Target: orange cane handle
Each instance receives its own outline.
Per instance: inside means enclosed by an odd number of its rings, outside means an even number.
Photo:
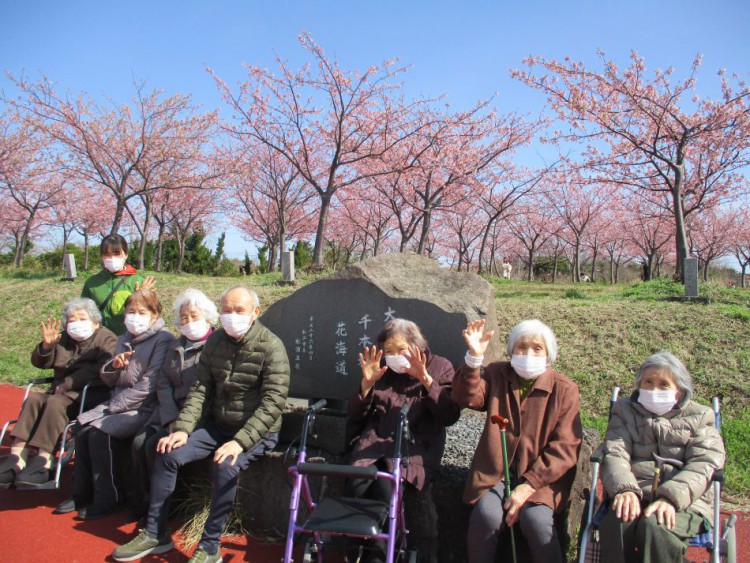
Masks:
[[[501,431],[502,431],[506,430],[509,420],[498,415],[492,415],[490,418],[491,422],[498,425]]]

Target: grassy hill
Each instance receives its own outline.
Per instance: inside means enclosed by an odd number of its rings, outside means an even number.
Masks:
[[[750,432],[750,291],[707,284],[701,286],[702,295],[709,298],[710,304],[680,302],[682,286],[664,281],[614,286],[591,284],[544,284],[488,278],[495,291],[499,335],[503,340],[515,323],[526,318],[539,318],[551,326],[558,337],[560,348],[557,369],[575,380],[581,389],[583,423],[603,429],[606,425],[607,400],[612,386],[619,384],[627,394],[631,391],[635,371],[642,360],[655,350],[668,349],[684,361],[694,378],[698,400],[707,404],[712,395],[721,395],[725,417],[724,430],[730,462],[727,468],[727,490],[729,497],[745,503],[750,497],[750,441],[745,438]],[[49,316],[58,316],[63,301],[80,294],[84,279],[68,282],[47,274],[7,271],[0,271],[0,381],[20,384],[42,373],[29,365],[30,352],[40,339],[39,322]],[[258,292],[263,309],[291,292],[296,288],[277,285],[279,274],[252,276],[243,279],[161,274],[157,276],[157,290],[165,306],[165,318],[171,321],[170,303],[181,290],[188,287],[200,288],[216,300],[225,289],[239,282],[246,282]],[[301,275],[298,285],[308,283],[317,278]]]

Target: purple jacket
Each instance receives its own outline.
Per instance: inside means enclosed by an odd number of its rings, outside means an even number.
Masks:
[[[411,403],[408,419],[410,431],[414,442],[408,445],[409,463],[406,470],[405,479],[420,490],[433,479],[439,467],[445,446],[446,427],[455,423],[460,415],[460,408],[451,398],[451,386],[454,373],[452,364],[445,358],[432,354],[426,349],[428,374],[434,379],[429,393],[421,383],[407,374],[398,374],[389,369],[375,385],[367,397],[363,398],[359,389],[350,397],[348,410],[350,421],[364,421],[365,426],[353,450],[350,462],[356,466],[367,466],[381,459],[385,460],[392,471],[391,462],[394,452],[394,437],[400,409],[406,402]]]

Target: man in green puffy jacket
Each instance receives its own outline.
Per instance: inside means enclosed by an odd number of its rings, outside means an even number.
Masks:
[[[134,560],[151,553],[162,553],[174,547],[166,527],[167,501],[175,486],[179,467],[192,461],[213,455],[212,481],[213,487],[210,511],[202,537],[190,562],[217,562],[222,560],[219,547],[221,534],[235,497],[239,472],[276,446],[289,385],[290,369],[285,347],[279,338],[257,321],[260,311],[257,294],[244,287],[235,287],[226,291],[221,298],[221,330],[214,331],[206,342],[200,361],[196,379],[170,435],[160,440],[152,479],[149,511],[145,528],[140,530],[137,538],[113,551],[113,559],[120,561]]]

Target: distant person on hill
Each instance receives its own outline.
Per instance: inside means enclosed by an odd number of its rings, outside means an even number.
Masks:
[[[502,264],[501,269],[502,267],[502,278],[505,279],[511,279],[512,265],[506,258],[504,258]]]
[[[159,440],[174,431],[176,421],[195,379],[199,366],[199,360],[205,344],[218,322],[219,314],[216,305],[202,292],[196,289],[187,289],[176,298],[173,305],[173,322],[179,328],[181,335],[168,352],[157,382],[158,405],[148,422],[136,435],[132,444],[132,451],[135,477],[136,503],[135,514],[137,518],[144,518],[148,511],[150,484],[156,453],[156,447]]]
[[[139,289],[151,289],[155,283],[152,277],[139,275],[134,267],[126,263],[128,255],[128,247],[127,242],[119,233],[103,237],[100,247],[100,251],[103,268],[100,272],[90,277],[84,284],[81,296],[92,299],[100,310],[103,325],[119,336],[125,332],[124,319],[124,304],[129,295]]]
[[[633,395],[619,399],[613,407],[603,446],[602,481],[605,493],[611,500],[611,508],[599,526],[602,552],[613,563],[636,561],[660,563],[680,562],[684,560],[689,538],[708,529],[712,516],[713,491],[711,480],[713,473],[724,465],[726,451],[716,426],[713,409],[694,402],[691,376],[683,364],[669,352],[660,351],[648,358],[638,369]],[[658,466],[660,478],[653,479]]]
[[[0,464],[0,488],[7,488],[14,482],[29,487],[41,486],[49,482],[53,451],[69,419],[76,416],[80,409],[79,398],[81,390],[87,383],[98,380],[101,367],[111,359],[118,338],[111,331],[100,325],[101,316],[94,302],[90,299],[76,298],[64,304],[62,310],[62,321],[51,319],[41,323],[42,342],[34,348],[30,361],[36,368],[54,370],[54,381],[46,393],[31,392],[24,403],[19,417],[11,434],[14,438],[10,453]],[[101,388],[88,390],[87,405],[94,406],[107,397]],[[36,455],[31,456],[31,451],[36,451]]]
[[[410,535],[418,551],[418,562],[436,562],[438,557],[438,537],[437,514],[432,497],[432,484],[437,475],[446,441],[446,427],[453,425],[460,417],[460,408],[451,398],[451,384],[454,372],[452,364],[445,358],[432,353],[420,329],[414,322],[403,319],[395,319],[385,323],[377,338],[377,347],[366,348],[359,356],[363,379],[358,389],[352,394],[348,404],[349,419],[364,426],[349,461],[356,466],[373,466],[391,471],[393,467],[387,467],[394,454],[393,433],[396,429],[400,410],[404,404],[410,404],[408,423],[413,442],[408,445],[408,464],[405,470],[406,486],[404,490],[405,516]],[[390,498],[390,491],[384,491],[382,483],[364,479],[354,479],[349,484],[353,496],[386,501]]]
[[[78,510],[78,519],[89,520],[99,518],[124,508],[124,487],[130,441],[150,417],[157,404],[157,380],[168,350],[172,347],[175,340],[160,317],[162,308],[155,293],[148,290],[140,290],[131,294],[124,303],[126,333],[119,337],[113,358],[101,368],[100,377],[111,389],[110,399],[96,407],[81,414],[77,420],[80,426],[76,434],[76,455],[74,467],[72,498],[57,505],[56,513],[66,513]]]
[[[233,287],[222,295],[220,309],[221,329],[215,331],[208,337],[200,357],[194,383],[169,435],[159,440],[151,483],[150,503],[146,524],[132,540],[114,550],[112,556],[115,561],[130,561],[152,554],[164,553],[174,547],[167,525],[168,501],[175,487],[179,468],[193,461],[210,457],[213,461],[211,470],[212,494],[210,508],[201,539],[190,561],[194,563],[214,563],[222,561],[220,539],[235,498],[240,472],[275,447],[281,426],[281,415],[285,405],[289,387],[290,369],[285,347],[282,341],[258,321],[260,307],[257,295],[246,287]]]
[[[474,454],[463,499],[474,506],[470,519],[467,546],[469,563],[491,563],[495,561],[500,534],[510,525],[519,528],[531,552],[531,561],[535,563],[559,563],[563,561],[562,547],[552,517],[565,508],[573,481],[582,438],[582,427],[579,411],[579,391],[575,383],[551,367],[557,356],[557,342],[551,328],[537,320],[524,320],[511,330],[506,347],[510,362],[495,362],[483,367],[484,355],[494,332],[483,333],[484,320],[469,322],[463,333],[468,349],[464,362],[457,370],[453,383],[453,399],[461,406],[488,412],[485,426]],[[506,498],[501,430],[490,419],[494,414],[507,420],[507,449],[512,493]]]

